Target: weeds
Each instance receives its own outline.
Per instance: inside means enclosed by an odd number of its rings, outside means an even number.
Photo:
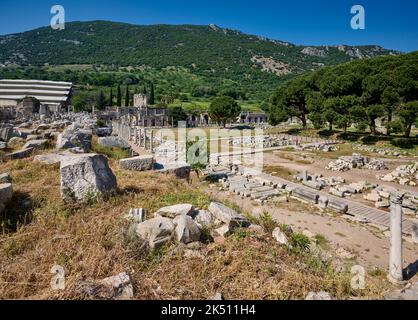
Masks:
[[[309,238],[303,234],[299,233],[293,233],[290,238],[290,243],[293,251],[298,252],[303,251],[307,251],[309,248],[311,242]]]
[[[119,170],[114,159],[109,162],[116,175],[120,189],[125,191],[113,195],[105,201],[93,201],[89,204],[66,205],[61,201],[59,171],[57,166],[46,166],[35,163],[31,158],[2,164],[2,171],[11,172],[14,179],[14,189],[30,198],[33,204],[25,210],[32,219],[22,220],[15,230],[10,229],[0,236],[0,299],[75,299],[83,296],[76,290],[83,279],[101,279],[123,272],[129,272],[134,286],[136,299],[208,299],[216,292],[222,292],[226,299],[304,299],[309,291],[327,291],[337,298],[348,298],[346,277],[329,271],[327,266],[309,258],[310,254],[306,249],[310,240],[295,234],[291,239],[292,245],[300,250],[292,252],[276,243],[273,239],[266,237],[261,239],[253,236],[244,229],[239,229],[222,244],[212,243],[209,228],[202,231],[203,248],[198,249],[202,257],[185,257],[176,244],[168,245],[150,253],[147,249],[147,244],[138,239],[135,233],[135,226],[130,227],[123,217],[132,208],[145,208],[151,214],[163,206],[181,203],[190,203],[202,209],[206,208],[212,199],[196,185],[190,185],[173,177],[151,173],[128,172]],[[61,292],[50,291],[51,267],[56,264],[63,266],[66,273],[66,289]],[[370,277],[370,288],[366,293],[368,297],[381,297],[382,288],[375,284],[381,279]],[[266,212],[257,221],[266,229],[271,230],[275,224]],[[8,212],[16,212],[16,203],[12,203]],[[26,176],[37,177],[28,180]],[[238,206],[231,206],[239,212]]]

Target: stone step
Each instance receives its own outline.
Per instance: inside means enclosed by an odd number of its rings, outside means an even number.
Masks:
[[[274,196],[277,196],[281,194],[278,190],[273,189],[269,191],[268,191],[253,193],[251,194],[251,198],[254,199],[259,199],[264,200]]]
[[[236,190],[242,190],[246,189],[244,185],[242,183],[241,185],[237,184],[238,185],[231,185],[229,186],[229,190],[233,192],[236,192]]]
[[[245,184],[245,187],[249,189],[253,189],[262,187],[264,186],[259,183],[250,183],[252,182]]]
[[[254,192],[263,192],[275,190],[275,189],[269,186],[258,186],[260,187],[252,188],[251,187],[251,191]]]

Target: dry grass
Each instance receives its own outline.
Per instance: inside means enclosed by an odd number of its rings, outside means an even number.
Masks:
[[[120,192],[106,201],[100,200],[92,204],[68,206],[61,201],[59,191],[59,166],[48,166],[34,162],[30,159],[0,164],[1,172],[11,172],[14,182],[15,197],[0,218],[3,223],[3,233],[0,237],[0,298],[19,299],[75,299],[84,297],[78,289],[79,281],[89,279],[100,279],[126,271],[132,276],[136,299],[207,299],[220,290],[227,299],[303,299],[309,291],[325,290],[342,299],[350,297],[349,274],[337,274],[326,264],[321,263],[307,254],[295,254],[277,245],[269,236],[257,237],[245,231],[234,234],[223,244],[210,244],[199,250],[204,258],[185,258],[179,245],[165,248],[159,252],[147,254],[139,250],[135,243],[127,242],[122,232],[126,226],[124,216],[130,208],[143,207],[153,212],[162,206],[187,202],[201,208],[206,207],[211,200],[198,183],[191,185],[168,176],[151,173],[140,173],[120,171],[112,159],[111,165],[118,178]],[[50,289],[51,269],[54,264],[60,264],[66,270],[66,289],[60,293]],[[364,294],[368,297],[380,297],[382,289],[375,278],[370,278],[370,287]]]
[[[274,176],[280,177],[284,179],[288,179],[295,175],[297,173],[293,170],[291,170],[283,166],[275,165],[276,166],[270,165],[265,165],[263,168],[263,172],[270,174]]]

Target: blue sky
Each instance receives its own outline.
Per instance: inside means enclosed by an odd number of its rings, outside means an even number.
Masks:
[[[377,44],[387,48],[408,52],[418,50],[418,0],[412,0],[259,0],[145,0],[83,0],[0,0],[0,34],[17,33],[48,25],[51,18],[50,9],[53,4],[63,5],[66,11],[66,21],[111,20],[139,24],[215,24],[249,33],[298,44],[311,45],[324,45],[347,44],[352,45]],[[357,4],[363,5],[366,11],[366,30],[352,30],[350,26],[351,15],[350,8]]]

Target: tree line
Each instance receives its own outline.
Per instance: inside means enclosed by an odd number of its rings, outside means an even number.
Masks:
[[[145,94],[148,98],[148,105],[155,105],[155,88],[153,83],[151,83],[149,89],[145,84],[141,87],[137,87],[132,91],[129,85],[126,85],[124,89],[124,94],[122,98],[122,86],[118,85],[116,88],[116,93],[113,92],[114,88],[112,87],[109,88],[109,96],[107,97],[103,90],[99,90],[95,98],[93,100],[90,95],[81,93],[77,94],[72,100],[72,102],[76,110],[84,110],[87,105],[93,105],[99,110],[105,110],[106,107],[116,106],[117,107],[126,107],[133,106],[134,102],[134,94]]]
[[[377,134],[377,120],[382,118],[388,133],[403,133],[406,138],[410,136],[413,124],[417,122],[418,110],[418,52],[397,56],[381,57],[350,62],[339,66],[327,67],[291,80],[278,87],[270,99],[270,123],[274,125],[287,121],[292,117],[297,117],[306,129],[309,119],[317,130],[327,125],[330,132],[336,127],[341,128],[345,133],[353,124],[358,130],[363,130],[368,127],[372,136]]]

